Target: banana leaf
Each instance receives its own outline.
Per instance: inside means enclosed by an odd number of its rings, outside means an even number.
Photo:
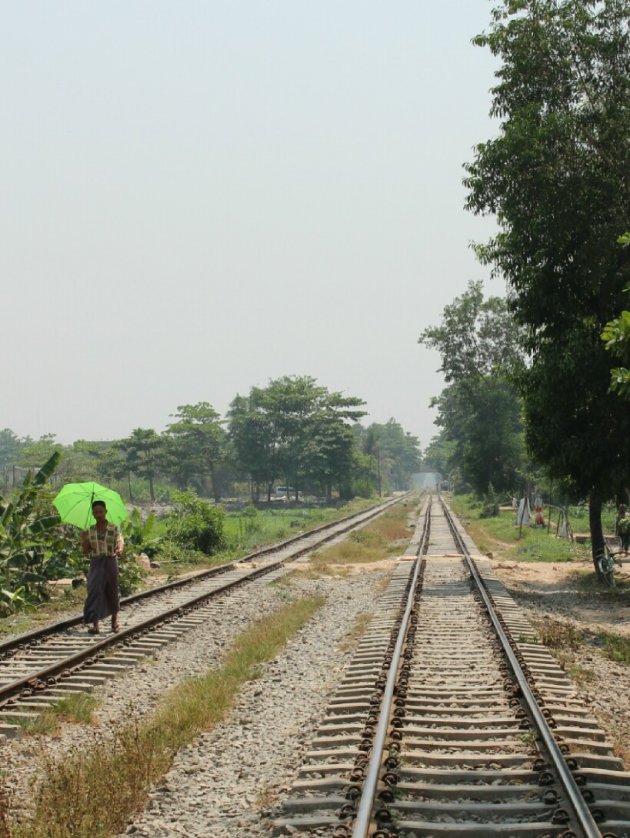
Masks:
[[[48,531],[61,523],[59,515],[54,515],[41,518],[31,523],[25,528],[26,532],[32,535]]]

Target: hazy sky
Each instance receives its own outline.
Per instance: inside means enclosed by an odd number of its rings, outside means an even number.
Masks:
[[[137,427],[165,428],[178,405],[207,400],[223,414],[234,396],[282,375],[310,375],[329,388],[365,398],[373,422],[394,417],[425,446],[436,431],[428,402],[441,388],[438,356],[416,344],[420,330],[439,321],[441,310],[474,279],[487,277],[468,246],[471,240],[486,240],[493,223],[464,212],[463,162],[472,159],[472,147],[496,131],[488,116],[494,64],[488,51],[472,47],[470,38],[488,26],[493,0],[197,0],[55,0],[1,1],[0,88],[3,116],[0,138],[0,275],[2,279],[0,424],[23,436],[56,433],[60,441],[121,438]],[[502,285],[487,281],[488,293],[502,293]]]

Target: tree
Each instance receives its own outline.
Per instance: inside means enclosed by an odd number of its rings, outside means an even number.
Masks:
[[[444,308],[441,325],[424,329],[418,341],[439,350],[442,360],[440,368],[448,385],[432,403],[438,410],[437,425],[443,429],[444,441],[452,442],[447,471],[453,477],[456,469],[460,484],[469,485],[479,494],[487,492],[490,484],[499,492],[513,488],[523,455],[522,446],[521,404],[512,380],[523,368],[522,335],[504,300],[497,296],[484,300],[481,282],[470,282],[467,291]]]
[[[524,327],[531,365],[521,373],[520,389],[524,399],[528,447],[553,477],[570,480],[576,491],[588,496],[593,560],[603,545],[601,510],[603,500],[617,493],[627,478],[630,459],[630,416],[625,403],[608,392],[612,362],[599,337],[605,325],[620,312],[629,256],[616,245],[617,238],[630,228],[630,37],[628,0],[504,0],[493,12],[491,30],[475,39],[502,61],[493,92],[492,114],[502,120],[498,136],[476,147],[475,160],[467,166],[468,208],[477,213],[495,213],[501,231],[476,252],[509,282],[511,310]]]
[[[275,481],[279,475],[279,464],[277,454],[277,441],[271,414],[267,410],[264,390],[253,386],[248,397],[237,395],[232,402],[228,413],[229,433],[240,467],[250,478],[252,485],[252,499],[259,500],[259,486],[265,485],[268,502]]]
[[[278,467],[287,484],[294,487],[296,499],[307,472],[306,464],[309,421],[326,393],[326,389],[317,385],[316,380],[308,376],[284,376],[269,382],[265,392],[265,408],[268,412],[274,432]]]
[[[128,498],[132,503],[134,499],[131,481],[132,467],[131,456],[122,441],[115,441],[103,449],[99,456],[97,467],[98,476],[106,482],[113,479],[118,480],[127,479]]]
[[[22,443],[17,435],[9,428],[0,429],[0,470],[15,464],[19,456],[19,451]]]
[[[240,461],[256,485],[264,484],[269,499],[274,482],[281,477],[293,488],[297,499],[299,489],[310,481],[319,484],[329,496],[333,486],[348,482],[352,467],[352,438],[347,429],[365,413],[360,408],[364,403],[361,399],[329,391],[310,377],[285,376],[269,382],[267,388],[252,388],[248,397],[237,396],[232,403],[229,414],[229,433]]]
[[[490,297],[484,300],[482,281],[470,281],[465,292],[443,308],[441,325],[426,328],[419,337],[418,342],[436,349],[442,355],[440,369],[447,384],[469,381],[472,388],[478,378],[499,375],[512,375],[523,366],[522,332],[508,309],[506,300],[499,297]]]
[[[421,459],[418,439],[409,433],[404,431],[401,425],[391,417],[386,424],[373,423],[368,426],[363,442],[363,451],[374,458],[378,495],[382,494],[384,486],[393,490],[401,490],[409,488],[411,475],[419,470]]]
[[[0,474],[2,474],[4,486],[5,490],[9,483],[9,469],[16,463],[19,458],[19,453],[22,443],[18,436],[9,428],[5,428],[0,431]]]
[[[39,469],[46,462],[50,459],[55,452],[60,452],[64,449],[60,443],[56,442],[56,435],[53,433],[43,434],[37,441],[27,437],[23,440],[23,444],[20,449],[20,454],[18,463],[21,467],[31,469]]]
[[[116,442],[115,447],[123,454],[127,473],[133,473],[148,481],[151,500],[155,501],[155,480],[159,472],[164,450],[164,442],[162,437],[153,429],[136,428],[128,438]]]
[[[425,471],[432,471],[450,478],[453,467],[455,443],[447,437],[446,431],[442,429],[439,434],[433,437],[427,447],[424,451],[422,460]]]
[[[309,430],[305,447],[304,458],[305,473],[307,478],[317,483],[323,490],[329,503],[332,498],[333,486],[338,486],[341,498],[351,496],[351,477],[353,466],[353,454],[354,438],[351,427],[331,408],[324,406],[313,415],[308,424]]]
[[[606,349],[610,351],[614,358],[620,360],[629,366],[616,367],[611,370],[611,390],[616,392],[625,399],[630,400],[630,347],[630,311],[622,310],[618,317],[607,323],[602,334]],[[618,243],[626,249],[630,249],[630,233],[626,233],[618,239]],[[625,289],[626,293],[630,293],[630,284]]]
[[[221,493],[217,473],[218,466],[226,458],[226,434],[220,416],[208,402],[200,402],[193,405],[179,405],[175,417],[177,421],[168,426],[166,433],[170,441],[170,453],[176,464],[176,471],[181,488],[195,484],[199,489],[206,491],[209,477],[210,491],[216,502],[220,500]]]

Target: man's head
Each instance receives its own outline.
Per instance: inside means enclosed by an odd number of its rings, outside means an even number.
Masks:
[[[106,519],[106,505],[104,501],[100,500],[95,500],[92,504],[92,511],[93,515],[97,522],[100,522]]]

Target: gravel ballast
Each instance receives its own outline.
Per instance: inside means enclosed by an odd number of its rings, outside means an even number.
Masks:
[[[263,666],[260,678],[244,686],[227,720],[180,751],[170,771],[151,792],[147,808],[129,827],[126,833],[142,836],[197,835],[212,838],[270,835],[270,827],[264,818],[280,792],[289,786],[343,668],[350,661],[354,644],[343,642],[354,629],[358,616],[371,612],[374,598],[391,563],[385,562],[346,578],[326,577],[311,579],[294,575],[290,587],[259,581],[254,597],[244,589],[234,593],[217,605],[216,616],[132,669],[94,692],[102,700],[97,710],[95,727],[64,724],[58,737],[28,737],[0,742],[0,755],[5,773],[4,782],[13,798],[17,812],[27,812],[33,788],[45,763],[73,752],[86,752],[94,742],[110,735],[115,726],[152,712],[166,690],[185,679],[219,666],[234,637],[254,621],[280,608],[289,597],[319,595],[325,597],[326,603],[275,659]]]

